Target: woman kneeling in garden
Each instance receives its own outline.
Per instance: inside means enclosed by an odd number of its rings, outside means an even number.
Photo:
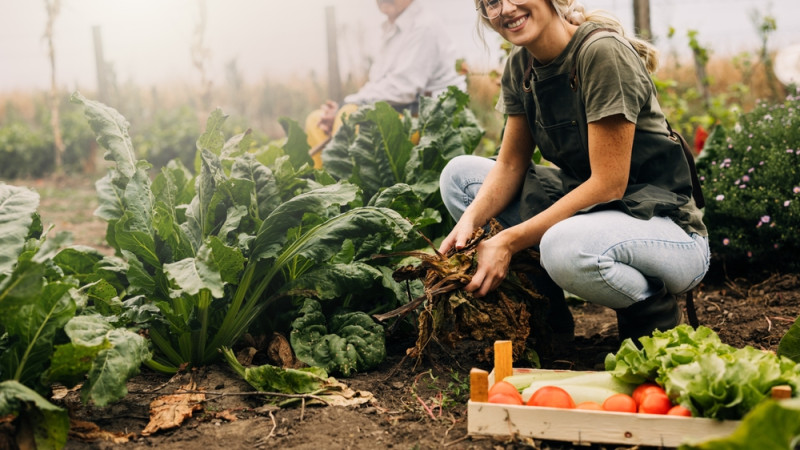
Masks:
[[[440,252],[463,247],[474,230],[496,217],[506,229],[480,244],[477,250],[478,269],[465,289],[480,297],[498,286],[507,274],[511,254],[537,245],[546,274],[532,279],[538,290],[550,298],[552,309],[550,320],[555,332],[572,332],[574,325],[563,295],[564,289],[588,301],[615,309],[621,338],[635,338],[678,325],[681,314],[675,295],[694,288],[708,272],[709,246],[701,211],[693,197],[692,170],[679,142],[672,137],[649,74],[657,65],[655,48],[643,41],[625,36],[619,21],[610,16],[594,12],[589,14],[574,0],[475,0],[482,22],[515,46],[506,64],[497,109],[508,117],[497,159],[468,156],[455,157],[442,172],[440,183],[444,203],[458,222],[439,247]],[[536,146],[552,166],[532,165],[533,150]]]

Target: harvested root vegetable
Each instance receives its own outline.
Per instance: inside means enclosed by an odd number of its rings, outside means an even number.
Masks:
[[[387,313],[374,316],[379,322],[395,317],[399,320],[421,307],[418,316],[418,337],[415,346],[407,350],[407,355],[419,359],[430,342],[434,340],[443,345],[453,348],[461,341],[471,339],[481,344],[476,358],[486,361],[490,360],[495,340],[512,340],[512,352],[515,360],[523,354],[528,344],[532,343],[537,352],[551,352],[552,341],[550,329],[544,318],[549,308],[548,300],[538,293],[525,274],[541,273],[538,253],[531,250],[519,252],[512,258],[508,275],[498,288],[483,297],[477,298],[462,288],[468,284],[476,270],[475,254],[478,243],[497,234],[502,228],[498,222],[491,220],[488,232],[482,229],[476,231],[463,249],[458,250],[452,249],[445,254],[439,253],[431,243],[434,252],[399,252],[390,256],[413,256],[420,260],[419,265],[399,267],[392,276],[398,281],[419,279],[423,282],[425,293],[402,307]]]

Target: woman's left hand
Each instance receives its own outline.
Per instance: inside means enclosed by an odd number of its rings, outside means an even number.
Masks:
[[[477,265],[477,269],[470,282],[465,287],[465,291],[472,292],[475,297],[482,297],[498,287],[507,276],[512,254],[513,254],[502,232],[494,236],[479,243],[476,250]]]

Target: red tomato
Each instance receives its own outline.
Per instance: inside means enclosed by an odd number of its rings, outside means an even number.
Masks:
[[[667,415],[684,416],[689,417],[693,416],[690,410],[680,405],[674,405],[667,413]]]
[[[585,401],[576,405],[575,409],[590,410],[596,410],[600,411],[604,409],[602,407],[599,403],[592,401]]]
[[[648,392],[643,396],[639,405],[638,412],[648,414],[666,414],[673,407],[672,403],[667,395],[655,390]]]
[[[635,400],[629,395],[622,393],[617,393],[607,398],[602,405],[603,410],[608,411],[636,413],[637,407]]]
[[[568,392],[562,388],[555,386],[543,386],[535,391],[528,400],[526,404],[530,406],[540,406],[560,408],[573,409],[576,405],[574,401]]]
[[[635,388],[632,394],[633,399],[635,400],[637,405],[641,404],[641,402],[645,394],[652,392],[659,392],[666,395],[665,390],[661,386],[656,383],[652,382],[646,382],[641,384]]]
[[[521,396],[518,394],[515,396],[500,392],[493,395],[488,398],[488,402],[491,403],[505,404],[522,405],[523,403]]]
[[[491,397],[495,395],[501,393],[513,397],[518,397],[521,405],[522,399],[521,395],[514,385],[506,381],[499,381],[491,386],[488,392],[488,396]]]

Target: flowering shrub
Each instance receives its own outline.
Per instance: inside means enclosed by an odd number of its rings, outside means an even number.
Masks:
[[[800,87],[779,104],[758,104],[751,112],[741,115],[731,131],[719,126],[713,131],[697,164],[706,200],[705,221],[709,229],[712,252],[715,258],[733,265],[756,265],[764,269],[800,269],[800,231]]]

